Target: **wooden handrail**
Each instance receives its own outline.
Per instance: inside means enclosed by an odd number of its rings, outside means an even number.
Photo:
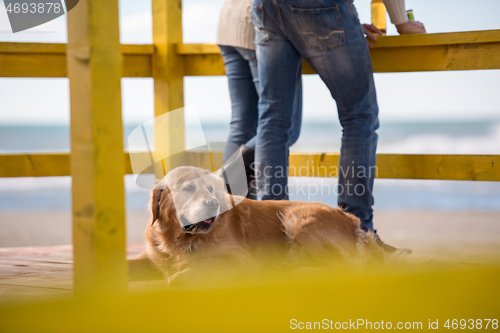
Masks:
[[[500,69],[500,30],[486,30],[435,34],[392,36],[380,36],[371,51],[371,55],[373,66],[375,72],[403,72],[426,71]],[[66,77],[66,44],[48,43],[0,43],[0,77]],[[225,75],[225,70],[219,48],[213,44],[175,44],[174,49],[183,60],[184,76]],[[122,45],[122,51],[124,60],[123,77],[154,77],[152,60],[157,53],[153,44],[140,45]],[[316,74],[310,65],[304,62],[304,74]]]
[[[428,154],[377,154],[377,178],[402,179],[430,179],[480,181],[500,181],[500,155],[450,155]],[[0,155],[0,177],[32,177],[71,176],[69,153],[54,153],[52,154],[18,154]],[[290,153],[290,176],[311,177],[338,177],[336,170],[339,164],[339,153]],[[202,165],[203,154],[190,152],[187,156],[186,165]],[[130,153],[124,153],[125,169],[126,174],[132,174],[133,172],[130,162]],[[220,165],[222,158],[222,152],[214,152],[213,157],[216,164]]]

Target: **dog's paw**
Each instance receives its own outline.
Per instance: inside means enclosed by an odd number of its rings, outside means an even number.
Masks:
[[[172,275],[168,278],[168,285],[171,287],[181,287],[185,286],[189,284],[189,275],[187,272],[183,271],[182,272],[178,272]]]

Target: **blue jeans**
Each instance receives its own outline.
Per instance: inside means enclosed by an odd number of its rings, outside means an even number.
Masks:
[[[360,218],[363,230],[373,230],[373,198],[372,194],[375,171],[378,119],[378,109],[371,62],[367,43],[355,8],[351,0],[254,0],[252,18],[257,29],[256,36],[260,96],[258,133],[256,147],[258,199],[287,199],[287,172],[282,170],[288,170],[288,150],[283,148],[289,139],[288,134],[293,112],[292,101],[297,75],[303,59],[307,60],[326,84],[337,104],[339,118],[343,131],[339,173],[338,204],[346,211]]]
[[[244,48],[220,45],[221,53],[224,61],[228,83],[232,110],[229,135],[227,141],[236,145],[227,145],[224,154],[224,160],[227,160],[234,152],[236,148],[244,144],[249,148],[255,151],[257,127],[258,121],[259,80],[257,68],[257,61],[256,54],[254,50]],[[300,133],[302,114],[302,83],[300,74],[295,81],[292,111],[291,127],[288,130],[290,138],[287,148],[297,141]]]

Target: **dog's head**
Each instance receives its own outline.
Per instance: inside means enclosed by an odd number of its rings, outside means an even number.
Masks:
[[[153,218],[153,223],[157,220],[167,219],[171,222],[176,222],[177,226],[187,233],[205,233],[209,232],[219,216],[220,212],[227,210],[228,202],[230,205],[229,196],[225,191],[222,179],[212,174],[207,170],[194,167],[179,167],[169,172],[165,178],[161,180],[157,187],[153,190],[151,206]]]

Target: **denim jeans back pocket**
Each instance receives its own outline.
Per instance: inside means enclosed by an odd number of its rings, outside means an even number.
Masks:
[[[322,50],[330,50],[344,44],[344,33],[338,7],[337,5],[332,7],[314,8],[299,8],[291,7],[292,12],[302,32],[302,36],[307,40],[310,46]]]
[[[265,27],[265,14],[262,2],[258,5],[253,7],[251,14],[252,20],[256,30],[255,41],[254,39],[255,44],[263,43],[272,38],[275,33]]]

